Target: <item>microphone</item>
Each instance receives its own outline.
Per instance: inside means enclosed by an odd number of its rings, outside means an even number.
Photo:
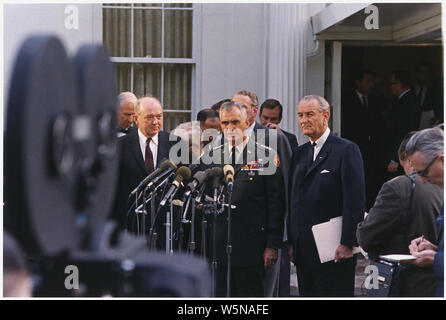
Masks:
[[[196,163],[192,163],[188,165],[188,167],[191,171],[192,174],[195,174],[199,168],[200,164]]]
[[[174,195],[182,183],[182,181],[190,179],[191,171],[188,167],[182,166],[177,170],[175,179],[174,180],[170,188],[160,203],[160,205],[159,209],[161,209],[166,203],[169,198]]]
[[[231,165],[225,165],[223,168],[223,170],[225,178],[226,184],[231,187],[232,187],[234,180],[234,176],[235,172],[233,166]]]
[[[211,169],[207,169],[204,171],[199,171],[194,174],[193,179],[187,186],[187,190],[184,195],[185,197],[189,196],[192,192],[194,192],[196,188],[201,186],[203,183],[208,177],[210,170]]]
[[[209,177],[211,181],[211,187],[213,191],[214,197],[214,201],[217,201],[218,188],[220,184],[221,179],[223,175],[223,169],[220,167],[214,167],[210,170],[209,175]]]
[[[155,178],[162,174],[163,172],[167,170],[171,171],[176,170],[177,166],[173,163],[170,161],[166,159],[160,164],[159,168],[154,171],[141,181],[139,185],[130,193],[129,197],[133,196],[134,195],[138,192],[142,190],[145,186],[150,181]]]

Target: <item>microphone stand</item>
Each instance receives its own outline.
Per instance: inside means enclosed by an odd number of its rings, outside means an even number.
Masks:
[[[155,188],[151,193],[150,205],[151,211],[151,224],[150,226],[148,239],[149,243],[149,248],[155,250],[156,248],[156,244],[158,236],[158,233],[154,232],[156,229],[155,223],[156,219],[156,197],[159,192],[160,188],[164,186],[169,180],[172,176],[174,174],[170,174],[158,185]],[[144,192],[147,192],[147,187],[146,189]]]
[[[149,248],[155,250],[156,248],[157,233],[153,233],[155,220],[155,204],[157,191],[159,186],[157,186],[153,192],[152,195],[150,203],[151,215],[151,222],[149,231],[149,235],[148,239],[149,243]]]
[[[192,195],[191,204],[191,222],[190,233],[189,244],[188,248],[189,254],[193,254],[195,250],[195,219],[196,201],[194,195]]]
[[[146,194],[147,193],[143,192],[143,208],[141,216],[141,232],[140,236],[143,237],[147,236],[146,235],[146,219],[147,211],[146,198]]]
[[[204,258],[206,258],[206,239],[207,221],[205,209],[206,210],[205,206],[204,205],[202,208],[202,219],[201,226],[202,230],[201,241],[201,250],[200,255]],[[197,199],[201,199],[201,195],[203,194],[205,188],[205,184],[204,183],[201,189],[200,188],[200,193],[197,197]]]
[[[166,254],[171,255],[173,255],[173,230],[172,226],[173,218],[173,204],[172,202],[174,195],[173,193],[169,200],[168,200],[170,204],[169,207],[170,208],[166,213]]]
[[[217,268],[218,264],[216,258],[216,235],[217,213],[217,203],[218,189],[214,189],[214,194],[212,207],[213,223],[213,234],[212,239],[213,255],[211,267],[212,277],[212,293],[213,297],[216,297],[216,276]]]
[[[182,247],[185,235],[184,234],[184,229],[183,225],[190,223],[191,221],[187,219],[187,213],[189,206],[190,203],[193,198],[193,193],[192,193],[187,197],[182,197],[184,198],[183,199],[181,207],[184,208],[184,212],[180,212],[183,214],[180,214],[178,220],[179,220],[178,225],[179,233],[178,242],[179,252],[183,251],[182,250]],[[187,202],[186,199],[186,198],[187,198]]]
[[[139,236],[140,236],[139,220],[140,218],[139,213],[141,212],[141,208],[138,207],[138,202],[139,196],[138,191],[135,196],[136,196],[135,205],[135,212],[136,230],[136,235]]]
[[[230,297],[230,291],[231,269],[231,256],[232,252],[231,233],[231,212],[232,194],[233,184],[229,182],[228,187],[228,223],[227,228],[228,226],[227,245],[226,249],[227,257],[227,297]]]

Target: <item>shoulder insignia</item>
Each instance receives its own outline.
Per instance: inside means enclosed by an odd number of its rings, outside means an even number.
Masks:
[[[274,157],[274,163],[276,166],[278,168],[280,164],[280,162],[278,154],[276,153]]]

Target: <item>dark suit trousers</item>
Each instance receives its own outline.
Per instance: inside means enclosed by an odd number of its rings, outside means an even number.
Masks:
[[[352,258],[343,260],[337,263],[333,261],[309,267],[303,263],[301,259],[297,255],[296,268],[298,281],[299,297],[353,297],[354,295],[356,255]]]
[[[231,268],[231,292],[230,297],[263,297],[264,293],[264,289],[263,285],[264,277],[262,267],[249,267],[245,268]],[[217,286],[216,284],[217,297],[226,297],[227,279],[227,265],[218,265],[217,270]]]

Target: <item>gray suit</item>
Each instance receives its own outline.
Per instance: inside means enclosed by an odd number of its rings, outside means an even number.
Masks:
[[[366,251],[375,255],[390,254],[409,254],[408,246],[411,240],[422,235],[431,242],[435,243],[437,236],[435,221],[441,208],[443,200],[441,189],[429,183],[422,184],[419,178],[415,177],[415,185],[409,225],[405,225],[404,220],[408,211],[411,189],[411,183],[407,176],[401,175],[387,182],[383,185],[369,214],[357,227],[357,237],[359,245]],[[435,296],[436,282],[432,268],[422,268],[410,266],[407,272],[407,278],[402,279],[402,296]]]
[[[288,247],[278,249],[278,259],[276,263],[268,268],[265,273],[264,291],[266,297],[279,296],[289,296],[290,286],[290,265],[288,254]],[[284,227],[284,234],[286,237],[286,224],[288,212],[288,179],[290,166],[290,162],[292,155],[292,150],[289,141],[285,134],[277,130],[277,143],[276,150],[280,160],[279,170],[283,181],[285,193],[284,198],[286,206],[285,208]],[[265,130],[267,136],[265,141],[266,145],[273,147],[273,145],[269,139],[268,133],[272,130],[256,122],[254,128],[253,134],[255,135],[257,141],[257,133],[259,129]]]

